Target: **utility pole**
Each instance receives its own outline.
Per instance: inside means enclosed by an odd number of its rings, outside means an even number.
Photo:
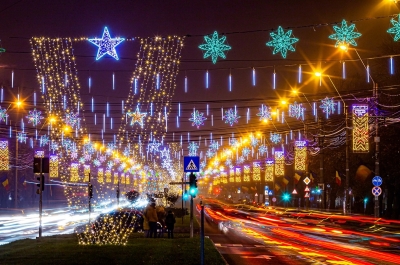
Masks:
[[[323,152],[324,146],[324,136],[321,138],[319,138],[319,142],[320,154],[319,153],[320,161],[320,179],[321,183],[325,186],[324,177],[324,150]],[[325,187],[321,195],[321,207],[324,211],[325,207]],[[319,126],[321,134],[322,132],[322,117],[320,117],[319,122]]]
[[[16,149],[15,166],[15,180],[14,203],[14,207],[15,209],[18,208],[18,136],[17,138],[18,133],[16,130]]]
[[[119,208],[119,204],[120,192],[120,179],[118,176],[118,182],[117,191],[116,196],[117,194],[117,205]]]
[[[379,84],[375,83],[373,91],[373,95],[375,100],[375,114],[374,112],[375,118],[375,135],[374,139],[375,145],[375,176],[379,176],[380,175],[379,158],[379,144],[380,140],[379,133],[379,120],[378,115],[379,117],[378,108],[378,85]],[[379,216],[379,196],[374,196],[374,215],[377,219]]]
[[[346,136],[345,152],[346,156],[346,183],[345,194],[344,209],[344,214],[348,213],[347,212],[347,203],[349,203],[350,210],[349,213],[351,213],[351,202],[349,198],[349,177],[350,179],[349,170],[349,137],[348,118],[348,112],[347,107],[348,106],[344,105],[345,112],[345,116]]]

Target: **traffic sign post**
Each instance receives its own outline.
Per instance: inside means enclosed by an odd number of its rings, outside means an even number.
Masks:
[[[200,170],[200,160],[199,156],[185,156],[184,159],[184,172],[199,172]]]
[[[379,195],[381,195],[382,191],[383,190],[379,187],[382,185],[383,181],[381,177],[380,176],[376,176],[372,179],[372,183],[374,186],[372,189],[372,193],[374,196],[374,213],[375,217],[379,217]]]
[[[377,197],[377,196],[381,195],[382,191],[383,190],[379,187],[376,187],[376,186],[372,188],[372,194]]]
[[[372,183],[373,185],[378,187],[382,185],[383,181],[381,177],[380,176],[376,176],[372,179]]]

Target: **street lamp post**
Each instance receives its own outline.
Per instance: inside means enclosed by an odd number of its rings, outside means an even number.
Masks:
[[[16,137],[16,149],[15,166],[15,183],[14,200],[14,208],[18,208],[18,137]],[[17,135],[17,130],[16,133]]]

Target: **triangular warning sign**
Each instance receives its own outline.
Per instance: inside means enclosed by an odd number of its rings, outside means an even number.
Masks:
[[[292,193],[293,194],[298,194],[296,189],[294,189]]]
[[[311,191],[310,190],[307,185],[304,191],[307,192]]]
[[[307,192],[304,197],[307,198],[309,198],[309,193]]]
[[[198,170],[198,169],[193,161],[194,160],[190,160],[189,164],[187,165],[186,170]]]

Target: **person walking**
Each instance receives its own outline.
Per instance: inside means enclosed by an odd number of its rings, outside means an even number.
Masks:
[[[174,228],[174,224],[176,223],[176,220],[174,215],[172,211],[170,210],[169,210],[167,215],[165,221],[167,227],[168,233],[168,238],[174,238],[173,232]]]
[[[158,234],[158,237],[163,237],[163,235],[165,224],[165,211],[164,207],[160,205],[161,206],[157,206],[156,209],[158,220],[158,221],[161,225],[161,229]]]
[[[154,233],[154,238],[157,238],[157,225],[158,219],[156,210],[155,206],[156,206],[155,202],[152,202],[150,206],[150,207],[147,208],[145,215],[149,223],[150,230],[148,236],[149,237],[151,238],[153,235]]]

